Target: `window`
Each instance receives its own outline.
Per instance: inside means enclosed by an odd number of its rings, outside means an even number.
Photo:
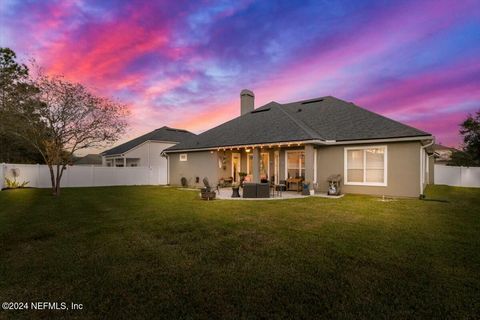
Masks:
[[[344,174],[346,178],[344,183],[347,185],[387,186],[387,146],[373,146],[371,147],[359,147],[345,148],[345,153],[344,157],[345,163]]]
[[[187,161],[187,155],[185,152],[184,154],[180,154],[179,160],[182,161]]]
[[[290,178],[305,178],[305,155],[304,151],[287,151],[286,154],[286,160],[287,166],[286,175],[287,179]]]

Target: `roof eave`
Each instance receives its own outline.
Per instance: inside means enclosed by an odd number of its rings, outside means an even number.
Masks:
[[[281,145],[282,146],[286,146],[298,144],[309,144],[326,145],[324,146],[333,145],[355,144],[370,143],[393,142],[421,141],[424,140],[430,140],[435,138],[431,135],[427,135],[423,136],[415,136],[407,137],[389,138],[369,139],[347,140],[343,140],[339,141],[333,140],[312,140],[290,141],[284,141],[267,143],[251,144],[239,145],[223,146],[219,146],[200,148],[196,148],[164,150],[164,154],[173,153],[190,152],[203,151],[222,150],[259,147],[268,147]]]

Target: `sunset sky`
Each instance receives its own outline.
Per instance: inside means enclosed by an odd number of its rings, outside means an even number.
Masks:
[[[26,1],[0,0],[0,46],[13,48],[23,61],[33,56],[50,74],[64,74],[67,79],[86,84],[98,93],[115,98],[129,105],[132,112],[129,131],[122,141],[165,125],[187,129],[198,133],[239,115],[239,92],[245,87],[255,92],[257,107],[273,100],[281,103],[329,95],[340,98],[434,134],[440,143],[459,146],[458,125],[466,115],[480,109],[480,1],[203,1],[72,1],[60,0]]]

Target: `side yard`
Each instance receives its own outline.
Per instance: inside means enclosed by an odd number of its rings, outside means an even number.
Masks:
[[[83,311],[0,311],[0,318],[46,318],[65,315],[103,319],[164,318],[249,318],[253,316],[267,318],[412,318],[476,318],[480,313],[480,189],[435,186],[427,189],[427,200],[406,199],[383,202],[374,197],[348,195],[338,200],[315,198],[273,201],[200,201],[196,192],[160,187],[139,187],[71,188],[62,190],[62,196],[56,200],[49,196],[49,190],[33,189],[0,192],[0,296],[2,301],[64,301],[84,304]]]

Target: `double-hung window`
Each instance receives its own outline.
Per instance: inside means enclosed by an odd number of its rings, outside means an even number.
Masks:
[[[344,155],[344,168],[345,184],[348,185],[383,186],[387,186],[387,146],[371,146],[367,147],[351,147],[345,148]]]

